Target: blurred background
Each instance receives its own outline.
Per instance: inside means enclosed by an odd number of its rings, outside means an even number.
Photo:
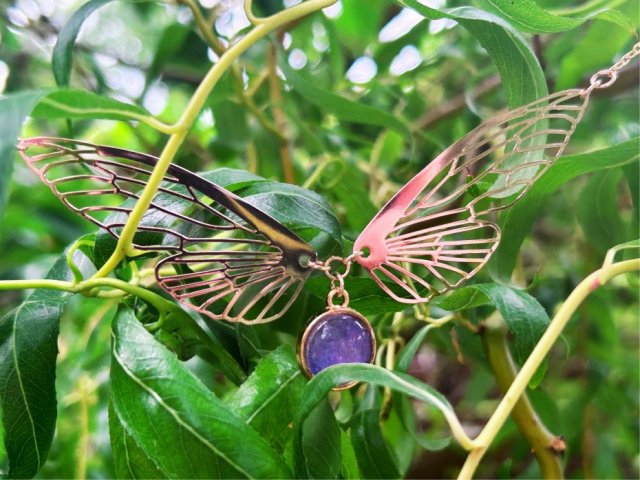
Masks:
[[[239,62],[241,89],[229,75],[217,87],[178,158],[178,163],[197,172],[225,166],[249,170],[264,177],[304,185],[327,198],[340,218],[346,243],[353,240],[385,200],[441,150],[506,104],[494,64],[474,37],[452,20],[428,20],[387,0],[345,0],[251,48]],[[590,296],[553,350],[544,384],[529,393],[533,404],[548,428],[565,439],[568,478],[638,478],[639,315],[637,283],[620,277],[611,286]],[[194,27],[192,11],[178,2],[118,2],[107,3],[86,20],[76,45],[71,85],[143,106],[164,120],[175,121],[216,56]],[[607,248],[637,237],[638,163],[571,181],[545,205],[520,257],[516,276],[551,315],[581,279],[601,265]],[[112,478],[106,402],[109,373],[110,319],[116,304],[74,297],[63,317],[57,382],[59,406],[58,428],[51,455],[39,475],[43,478]],[[0,279],[43,277],[57,256],[79,236],[93,231],[92,226],[70,212],[18,161],[8,206],[0,231]],[[0,0],[0,94],[55,86],[50,58],[59,30],[84,1],[68,0]],[[446,394],[471,434],[479,431],[500,398],[474,332],[457,324],[437,332],[423,347],[410,372]],[[562,33],[534,34],[523,32],[542,65],[550,91],[584,86],[593,72],[606,67],[635,41],[633,33],[614,24],[594,19]],[[624,71],[615,87],[597,96],[569,146],[568,154],[600,149],[639,135],[638,63]],[[342,121],[285,87],[273,62],[275,49],[293,71],[299,71],[321,88],[401,116],[410,125],[416,144],[412,149],[396,131]],[[166,137],[144,126],[110,121],[74,121],[73,133],[77,138],[158,154]],[[481,466],[478,475],[529,478],[540,474],[513,422],[508,422]],[[435,452],[407,446],[408,478],[439,478],[454,475],[464,458],[463,450],[451,444]],[[239,0],[206,0],[199,4],[224,46],[244,33],[249,24]],[[564,15],[595,5],[614,6],[638,26],[638,1],[599,1],[537,0],[538,5]],[[425,437],[436,439],[448,436],[442,418],[423,405],[414,405]],[[70,136],[67,122],[28,121],[23,135]],[[435,9],[471,5],[492,11],[487,2],[422,1]],[[296,1],[262,0],[254,6],[264,16]],[[1,312],[18,304],[24,292],[2,293]],[[287,131],[289,159],[283,157],[281,141],[273,129]],[[245,84],[258,85],[249,104],[241,92]],[[291,332],[281,332],[270,341],[294,341]],[[214,376],[201,365],[195,367],[203,376]],[[322,163],[323,169],[310,180],[310,175]]]

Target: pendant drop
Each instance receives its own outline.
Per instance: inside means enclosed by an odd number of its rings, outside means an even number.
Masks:
[[[306,375],[310,378],[327,368],[337,364],[360,363],[373,363],[376,355],[376,342],[375,333],[369,322],[362,314],[348,307],[349,301],[349,295],[345,287],[345,278],[349,273],[353,259],[360,255],[359,251],[346,258],[334,256],[330,258],[325,262],[312,262],[311,266],[323,271],[330,280],[331,286],[327,299],[327,311],[310,322],[304,332],[299,342],[298,355],[299,362]],[[353,381],[336,386],[332,390],[344,390],[354,386],[359,382]],[[342,300],[341,304],[334,303],[337,298]],[[343,272],[338,268],[343,265]]]
[[[333,365],[347,363],[373,363],[376,352],[376,345],[375,334],[368,320],[362,315],[356,311],[345,307],[334,307],[317,317],[308,325],[301,339],[299,350],[299,359],[302,367],[307,376],[311,377],[323,370]],[[333,390],[339,390],[351,388],[358,382],[353,381],[336,387]]]

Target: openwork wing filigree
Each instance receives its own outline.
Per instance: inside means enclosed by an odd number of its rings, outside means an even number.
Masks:
[[[234,194],[179,166],[171,165],[158,191],[140,222],[132,243],[139,250],[167,252],[168,256],[156,264],[156,276],[161,287],[186,306],[211,318],[246,323],[262,323],[274,320],[281,316],[293,302],[311,271],[307,264],[317,256],[313,248],[280,223]],[[113,147],[99,146],[73,140],[50,138],[33,138],[21,141],[17,148],[29,166],[69,208],[104,229],[118,239],[157,161],[156,157]]]
[[[407,303],[423,302],[456,287],[477,273],[487,262],[500,241],[500,231],[495,218],[496,211],[508,207],[521,198],[540,175],[561,155],[585,110],[588,100],[584,90],[569,90],[552,95],[488,120],[444,151],[400,190],[374,218],[355,242],[354,250],[365,252],[355,260],[366,268],[377,284],[396,300]]]

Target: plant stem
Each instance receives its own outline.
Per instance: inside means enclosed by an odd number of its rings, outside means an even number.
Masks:
[[[511,415],[535,456],[540,466],[541,474],[544,479],[563,479],[563,470],[560,455],[564,449],[562,440],[548,431],[534,410],[526,394],[525,392],[513,408]],[[501,392],[505,394],[518,373],[510,352],[507,340],[508,329],[506,324],[500,316],[495,314],[484,322],[481,337],[488,362]]]
[[[79,427],[79,437],[77,451],[75,474],[75,479],[86,479],[87,467],[87,462],[89,454],[90,440],[90,428],[89,424],[90,412],[90,406],[96,403],[96,398],[94,393],[96,386],[89,376],[84,375],[79,379],[77,388],[78,402],[80,410],[79,415],[80,424]]]
[[[561,307],[504,396],[498,407],[474,442],[474,447],[470,452],[459,474],[458,479],[468,479],[472,478],[482,458],[502,427],[540,365],[558,338],[576,310],[592,291],[605,284],[612,278],[621,274],[640,270],[640,259],[635,259],[620,262],[606,266],[594,272],[584,279],[573,291]]]
[[[334,4],[338,0],[309,0],[295,6],[282,11],[261,21],[244,37],[226,51],[209,71],[194,93],[189,103],[178,121],[174,126],[177,130],[170,137],[144,189],[130,214],[126,224],[122,231],[115,250],[109,259],[95,275],[95,278],[105,277],[112,272],[126,255],[135,255],[136,251],[132,247],[132,241],[139,224],[150,205],[170,165],[207,100],[211,92],[221,77],[233,64],[238,57],[254,44],[271,32],[283,25]]]
[[[281,90],[280,81],[277,75],[277,59],[275,47],[271,45],[268,51],[269,74],[269,86],[270,96],[273,106],[273,115],[275,122],[276,130],[283,132],[279,139],[279,149],[285,182],[295,185],[295,175],[291,153],[291,147],[286,135],[283,133],[287,131],[287,123],[286,118],[282,110],[283,99]]]
[[[244,88],[242,76],[239,67],[235,64],[231,67],[231,72],[237,93],[241,101],[263,126],[263,127],[274,135],[281,141],[285,138],[279,130],[269,120],[254,102],[251,95]],[[180,0],[180,2],[188,6],[193,13],[195,22],[202,35],[212,49],[218,56],[222,56],[226,49],[213,32],[211,27],[203,16],[200,8],[194,0]]]
[[[148,126],[166,134],[172,134],[176,132],[176,127],[162,122],[151,115],[146,115],[133,112],[115,109],[97,108],[75,108],[63,103],[44,97],[40,102],[49,105],[55,108],[71,114],[83,115],[98,114],[124,117],[147,124]]]
[[[67,281],[45,279],[31,280],[22,280],[0,281],[0,291],[13,290],[43,288],[69,292],[70,293],[79,293],[88,292],[94,289],[102,287],[108,287],[117,289],[139,297],[155,307],[161,314],[170,312],[177,308],[173,303],[147,289],[113,278],[93,278],[78,283],[66,282]]]

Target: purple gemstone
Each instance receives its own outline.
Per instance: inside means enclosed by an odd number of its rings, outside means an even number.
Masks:
[[[374,355],[374,343],[371,328],[365,320],[346,311],[324,314],[317,322],[310,326],[310,330],[307,334],[303,352],[309,372],[314,375],[330,366],[343,363],[369,363],[373,361]]]

